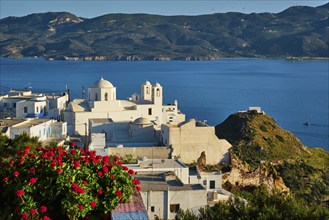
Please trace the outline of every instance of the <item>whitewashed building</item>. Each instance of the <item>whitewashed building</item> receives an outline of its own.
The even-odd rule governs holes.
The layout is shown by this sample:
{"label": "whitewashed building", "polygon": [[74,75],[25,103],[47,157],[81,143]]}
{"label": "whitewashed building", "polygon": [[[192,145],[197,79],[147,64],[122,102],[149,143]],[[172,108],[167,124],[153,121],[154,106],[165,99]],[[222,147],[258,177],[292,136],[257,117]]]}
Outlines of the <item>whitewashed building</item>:
{"label": "whitewashed building", "polygon": [[191,120],[176,124],[170,123],[161,125],[161,140],[164,145],[172,149],[171,156],[181,158],[179,159],[185,163],[191,163],[195,162],[200,156],[203,151],[205,152],[206,156],[206,160],[207,164],[217,164],[223,162],[230,164],[229,149],[232,145],[224,139],[220,139],[216,136],[215,131],[215,127],[206,124],[202,122],[191,119]]}
{"label": "whitewashed building", "polygon": [[68,123],[68,131],[69,135],[79,134],[84,136],[85,132],[85,126],[90,122],[87,120],[95,118],[99,119],[103,118],[108,119],[110,118],[113,122],[133,122],[137,119],[143,117],[153,123],[159,131],[161,124],[169,122],[178,123],[185,120],[185,115],[178,110],[178,104],[176,100],[173,104],[163,105],[163,88],[158,82],[153,85],[147,81],[141,85],[141,95],[134,93],[131,97],[126,100],[118,100],[116,97],[116,88],[108,81],[102,78],[92,84],[88,89],[88,99],[76,99],[72,101],[64,112],[64,118]]}
{"label": "whitewashed building", "polygon": [[162,219],[175,219],[176,214],[180,209],[185,210],[189,209],[197,211],[199,208],[207,206],[207,191],[202,185],[197,183],[193,184],[189,184],[189,168],[179,161],[178,160],[164,159],[160,160],[152,159],[145,159],[136,165],[131,164],[126,166],[138,173],[136,177],[141,181],[141,195],[149,217],[151,219],[155,219],[155,215]]}
{"label": "whitewashed building", "polygon": [[46,97],[44,96],[39,96],[41,97],[36,97],[32,99],[28,100],[24,100],[16,102],[16,117],[19,118],[41,118],[45,116],[46,115],[47,107],[46,109],[47,104]]}
{"label": "whitewashed building", "polygon": [[10,90],[7,95],[1,96],[0,101],[0,118],[12,117],[19,118],[41,118],[47,116],[54,119],[61,120],[61,111],[65,109],[69,98],[67,93],[63,93],[59,95],[54,95],[36,94],[29,90]]}
{"label": "whitewashed building", "polygon": [[141,195],[149,217],[151,219],[155,219],[155,215],[162,219],[175,219],[176,214],[180,209],[185,210],[189,209],[196,212],[202,207],[209,205],[213,200],[214,191],[215,193],[227,198],[230,196],[222,195],[221,187],[222,181],[220,172],[200,172],[197,168],[193,171],[179,160],[167,159],[144,159],[135,164],[126,165],[129,169],[133,169],[137,173],[136,178],[141,181]]}
{"label": "whitewashed building", "polygon": [[9,127],[10,138],[13,139],[17,136],[21,134],[26,133],[32,136],[34,136],[38,137],[40,141],[53,140],[62,140],[66,138],[67,127],[67,123],[65,122],[58,122],[57,120],[42,118],[38,119],[28,119]]}

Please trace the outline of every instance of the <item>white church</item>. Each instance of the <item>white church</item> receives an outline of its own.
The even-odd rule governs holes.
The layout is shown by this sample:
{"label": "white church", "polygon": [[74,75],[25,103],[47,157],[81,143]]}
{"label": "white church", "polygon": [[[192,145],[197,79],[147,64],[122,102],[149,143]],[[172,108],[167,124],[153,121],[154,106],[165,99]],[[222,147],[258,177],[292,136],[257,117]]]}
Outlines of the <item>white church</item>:
{"label": "white church", "polygon": [[172,104],[163,105],[163,87],[158,83],[152,84],[148,81],[147,81],[141,85],[141,94],[134,93],[131,97],[126,100],[118,100],[116,97],[116,89],[111,82],[110,82],[102,78],[92,84],[88,89],[88,99],[76,99],[72,101],[64,112],[64,119],[68,125],[67,131],[69,136],[76,135],[85,135],[85,132],[89,130],[89,119],[110,119],[114,122],[127,122],[146,121],[153,124],[155,130],[161,130],[161,124],[174,123],[179,123],[185,121],[185,114],[179,112],[177,100]]}

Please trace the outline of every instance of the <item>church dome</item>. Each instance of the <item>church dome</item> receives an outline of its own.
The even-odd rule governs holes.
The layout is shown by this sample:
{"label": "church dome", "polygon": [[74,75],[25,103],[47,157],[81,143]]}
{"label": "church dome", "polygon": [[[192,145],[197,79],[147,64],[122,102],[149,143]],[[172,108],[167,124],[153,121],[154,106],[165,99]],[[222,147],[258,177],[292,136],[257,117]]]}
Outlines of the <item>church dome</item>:
{"label": "church dome", "polygon": [[146,118],[142,117],[139,117],[141,118],[136,118],[138,119],[134,120],[133,124],[138,125],[147,125],[152,123]]}
{"label": "church dome", "polygon": [[91,86],[91,88],[112,88],[114,87],[113,84],[108,81],[103,79],[102,77],[101,79],[94,82]]}
{"label": "church dome", "polygon": [[161,87],[161,86],[157,81],[156,84],[155,83],[154,87]]}
{"label": "church dome", "polygon": [[151,86],[151,83],[149,81],[145,81],[145,83],[143,85]]}

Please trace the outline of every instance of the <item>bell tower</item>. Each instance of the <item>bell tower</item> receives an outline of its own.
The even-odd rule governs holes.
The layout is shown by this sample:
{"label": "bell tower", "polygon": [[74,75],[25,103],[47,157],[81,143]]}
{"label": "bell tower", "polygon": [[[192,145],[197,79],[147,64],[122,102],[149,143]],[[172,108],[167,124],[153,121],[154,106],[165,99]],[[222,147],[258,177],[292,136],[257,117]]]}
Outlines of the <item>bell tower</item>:
{"label": "bell tower", "polygon": [[150,82],[148,81],[147,81],[141,85],[141,99],[143,100],[147,100],[151,101],[152,99],[152,86]]}

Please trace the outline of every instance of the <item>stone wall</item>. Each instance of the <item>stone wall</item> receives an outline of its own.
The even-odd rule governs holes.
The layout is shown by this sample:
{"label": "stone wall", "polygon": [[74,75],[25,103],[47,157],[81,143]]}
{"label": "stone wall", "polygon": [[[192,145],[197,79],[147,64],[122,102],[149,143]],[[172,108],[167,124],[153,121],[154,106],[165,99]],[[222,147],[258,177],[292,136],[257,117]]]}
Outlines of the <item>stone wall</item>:
{"label": "stone wall", "polygon": [[169,149],[165,147],[124,147],[122,148],[108,148],[108,151],[110,155],[118,155],[122,157],[123,157],[126,155],[132,155],[134,159],[146,157],[148,158],[159,159],[167,159],[169,155]]}

